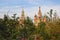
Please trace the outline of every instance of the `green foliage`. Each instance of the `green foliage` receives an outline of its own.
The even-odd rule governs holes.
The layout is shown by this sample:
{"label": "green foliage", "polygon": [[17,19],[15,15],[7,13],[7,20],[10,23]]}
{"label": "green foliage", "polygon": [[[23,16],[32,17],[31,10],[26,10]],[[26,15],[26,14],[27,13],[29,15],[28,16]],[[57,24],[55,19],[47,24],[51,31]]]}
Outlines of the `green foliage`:
{"label": "green foliage", "polygon": [[48,12],[50,20],[51,22],[52,20],[53,9],[50,9],[50,12]]}
{"label": "green foliage", "polygon": [[[24,21],[24,25],[19,25],[19,21],[18,21],[19,17],[16,17],[16,14],[14,14],[12,18],[8,18],[8,16],[7,15],[4,15],[4,18],[0,18],[0,40],[21,40],[24,39],[24,40],[35,40],[35,35],[36,35],[36,40],[39,39],[39,40],[59,40],[60,39],[60,19],[58,19],[57,21],[53,21],[53,22],[52,21],[47,21],[46,23],[45,22],[41,22],[39,23],[38,28],[35,28],[35,26],[32,20],[28,17],[25,19],[25,21]],[[51,11],[52,12],[52,10]],[[13,19],[12,19],[13,18]]]}

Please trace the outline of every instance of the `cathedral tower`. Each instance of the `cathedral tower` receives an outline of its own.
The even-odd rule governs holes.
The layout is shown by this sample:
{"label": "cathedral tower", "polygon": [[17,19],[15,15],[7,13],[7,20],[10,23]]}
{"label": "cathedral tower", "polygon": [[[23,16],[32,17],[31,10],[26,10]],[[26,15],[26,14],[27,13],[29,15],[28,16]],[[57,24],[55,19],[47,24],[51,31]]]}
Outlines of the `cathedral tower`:
{"label": "cathedral tower", "polygon": [[45,13],[44,17],[43,22],[46,22],[47,21],[47,17]]}
{"label": "cathedral tower", "polygon": [[38,21],[37,23],[38,19],[37,21],[37,15],[35,15],[34,18],[34,22],[35,26],[38,26]]}
{"label": "cathedral tower", "polygon": [[42,16],[40,6],[38,12],[37,19],[39,24],[42,19]]}
{"label": "cathedral tower", "polygon": [[34,16],[34,23],[37,27],[38,25],[42,19],[42,16],[40,7],[39,6],[38,14]]}
{"label": "cathedral tower", "polygon": [[25,16],[24,13],[24,9],[22,9],[22,14],[21,15],[19,24],[22,25],[24,25]]}

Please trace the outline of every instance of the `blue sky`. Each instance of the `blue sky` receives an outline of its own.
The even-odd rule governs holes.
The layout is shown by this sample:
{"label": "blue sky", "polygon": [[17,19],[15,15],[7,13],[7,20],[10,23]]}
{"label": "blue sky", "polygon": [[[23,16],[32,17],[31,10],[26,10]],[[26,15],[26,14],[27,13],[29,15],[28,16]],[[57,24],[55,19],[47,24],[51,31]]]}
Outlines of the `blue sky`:
{"label": "blue sky", "polygon": [[28,7],[33,6],[37,6],[40,5],[38,6],[47,5],[60,5],[60,0],[0,0],[0,7],[3,6],[21,6]]}
{"label": "blue sky", "polygon": [[[9,15],[11,15],[16,12],[19,16],[21,14],[21,10],[23,10],[20,8],[24,7],[25,11],[25,15],[30,16],[28,15],[32,16],[35,15],[38,11],[38,6],[41,6],[41,9],[44,14],[45,10],[46,12],[50,9],[53,8],[51,9],[56,9],[59,16],[60,16],[59,12],[60,14],[60,9],[59,11],[60,7],[60,0],[0,0],[0,14],[1,18],[5,13],[7,13],[8,10],[10,10]],[[1,15],[1,13],[2,13],[2,14]]]}

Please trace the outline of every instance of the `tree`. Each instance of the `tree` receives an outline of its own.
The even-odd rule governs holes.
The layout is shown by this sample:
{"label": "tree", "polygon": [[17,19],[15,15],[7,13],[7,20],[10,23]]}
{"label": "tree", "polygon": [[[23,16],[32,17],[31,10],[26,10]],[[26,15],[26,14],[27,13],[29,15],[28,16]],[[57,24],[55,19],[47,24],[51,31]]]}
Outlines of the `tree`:
{"label": "tree", "polygon": [[48,13],[50,17],[51,22],[52,20],[53,9],[50,9],[50,13],[49,11]]}
{"label": "tree", "polygon": [[24,24],[20,30],[20,32],[21,38],[25,38],[26,40],[30,40],[29,39],[32,34],[34,30],[34,26],[32,21],[28,16],[25,20]]}

